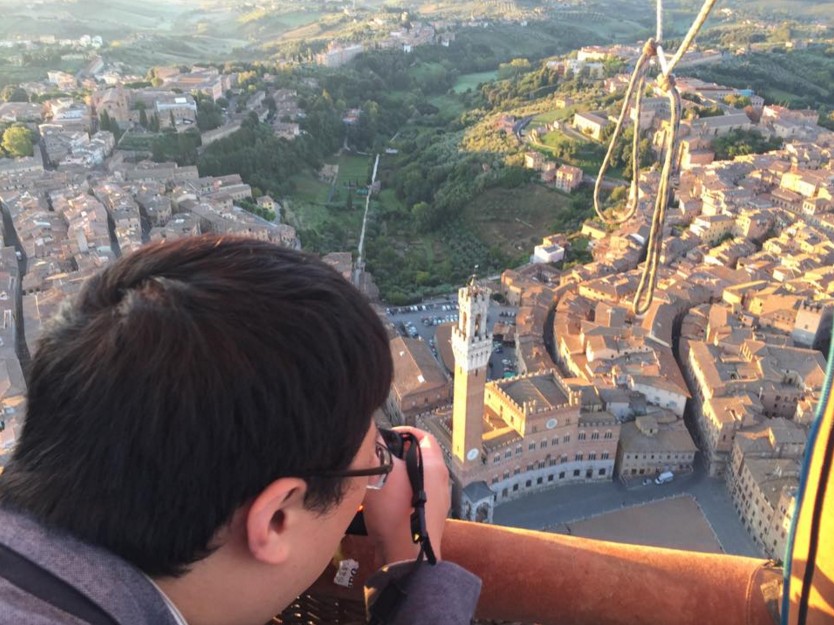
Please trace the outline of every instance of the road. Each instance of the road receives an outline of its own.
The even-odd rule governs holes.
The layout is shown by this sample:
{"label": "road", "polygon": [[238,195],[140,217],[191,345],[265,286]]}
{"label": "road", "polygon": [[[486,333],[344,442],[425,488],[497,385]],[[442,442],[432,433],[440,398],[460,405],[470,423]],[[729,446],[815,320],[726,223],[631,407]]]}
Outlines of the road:
{"label": "road", "polygon": [[530,115],[520,119],[513,124],[513,132],[519,141],[523,143],[524,139],[523,132],[526,126],[531,122],[534,116]]}
{"label": "road", "polygon": [[[607,178],[604,178],[601,184],[601,188],[608,190],[611,190],[617,187],[623,187],[628,186],[629,183],[623,180]],[[597,177],[585,174],[583,177],[583,182],[592,186],[596,184]]]}
{"label": "road", "polygon": [[742,525],[735,511],[723,480],[708,477],[699,462],[692,474],[677,475],[673,482],[661,485],[653,484],[643,485],[639,480],[627,486],[619,482],[568,485],[534,493],[496,507],[494,517],[494,524],[529,529],[540,530],[629,507],[680,495],[690,495],[695,498],[725,552],[738,555],[763,557]]}
{"label": "road", "polygon": [[361,284],[361,277],[364,270],[364,261],[363,257],[364,251],[364,244],[367,220],[368,216],[371,198],[371,188],[376,179],[380,157],[377,153],[374,165],[371,182],[368,186],[367,191],[366,200],[361,230],[358,248],[357,260],[355,265],[353,285],[358,286]]}

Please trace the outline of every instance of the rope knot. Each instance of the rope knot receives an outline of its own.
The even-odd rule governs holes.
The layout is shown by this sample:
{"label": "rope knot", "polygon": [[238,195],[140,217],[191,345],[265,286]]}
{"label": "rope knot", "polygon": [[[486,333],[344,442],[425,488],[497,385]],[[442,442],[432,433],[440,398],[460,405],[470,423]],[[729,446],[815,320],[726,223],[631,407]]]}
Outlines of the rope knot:
{"label": "rope knot", "polygon": [[657,78],[657,83],[661,90],[665,93],[670,92],[675,86],[675,80],[674,76],[670,74],[668,75],[661,73]]}

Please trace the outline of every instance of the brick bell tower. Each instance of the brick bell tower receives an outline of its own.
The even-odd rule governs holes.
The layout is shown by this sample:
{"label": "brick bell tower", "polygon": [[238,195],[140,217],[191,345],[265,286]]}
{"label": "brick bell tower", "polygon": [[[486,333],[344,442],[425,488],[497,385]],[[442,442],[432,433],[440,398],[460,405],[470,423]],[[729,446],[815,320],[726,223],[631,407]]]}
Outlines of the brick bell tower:
{"label": "brick bell tower", "polygon": [[467,286],[458,291],[459,315],[458,323],[453,329],[451,342],[455,359],[454,392],[452,436],[452,453],[458,465],[466,469],[481,463],[483,429],[484,391],[487,373],[487,366],[492,349],[492,335],[487,326],[490,292],[487,288],[477,285],[473,276]]}

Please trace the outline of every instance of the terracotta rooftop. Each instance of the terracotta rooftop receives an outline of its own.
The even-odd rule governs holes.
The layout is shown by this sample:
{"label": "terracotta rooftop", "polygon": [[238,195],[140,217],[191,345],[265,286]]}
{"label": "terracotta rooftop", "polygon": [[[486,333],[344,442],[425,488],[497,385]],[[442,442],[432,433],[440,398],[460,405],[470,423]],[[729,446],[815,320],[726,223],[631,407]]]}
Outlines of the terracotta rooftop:
{"label": "terracotta rooftop", "polygon": [[394,363],[394,374],[393,387],[399,397],[403,397],[413,392],[445,386],[448,381],[438,362],[436,361],[427,344],[421,340],[399,337],[390,340],[390,348],[392,359]]}
{"label": "terracotta rooftop", "polygon": [[640,430],[636,422],[628,422],[623,424],[620,433],[620,445],[625,453],[664,451],[681,452],[685,453],[696,452],[697,448],[683,421],[681,420],[669,425],[658,425],[656,433],[652,435],[647,435]]}

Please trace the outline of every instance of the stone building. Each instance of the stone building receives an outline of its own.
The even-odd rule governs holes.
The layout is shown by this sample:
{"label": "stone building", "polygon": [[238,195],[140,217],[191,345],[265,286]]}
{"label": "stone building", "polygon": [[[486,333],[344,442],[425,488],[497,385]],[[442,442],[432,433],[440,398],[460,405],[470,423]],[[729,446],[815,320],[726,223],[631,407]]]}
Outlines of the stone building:
{"label": "stone building", "polygon": [[394,377],[389,398],[388,413],[395,422],[413,425],[415,416],[420,413],[430,411],[438,407],[448,405],[452,396],[452,387],[451,382],[424,341],[397,336],[389,342],[394,366]]}
{"label": "stone building", "polygon": [[621,424],[614,415],[604,410],[598,394],[588,384],[571,384],[552,369],[497,381],[486,382],[486,370],[493,342],[486,324],[489,302],[489,290],[472,283],[459,290],[459,321],[452,331],[452,344],[455,360],[453,410],[418,416],[417,425],[433,432],[446,455],[453,484],[453,504],[457,515],[470,520],[491,521],[493,505],[540,489],[578,481],[612,480]]}
{"label": "stone building", "polygon": [[733,445],[729,469],[726,474],[727,485],[735,508],[747,530],[756,543],[771,557],[780,558],[784,555],[795,506],[800,462],[805,450],[806,434],[803,428],[786,419],[775,418],[759,426],[738,434]]}
{"label": "stone building", "polygon": [[643,416],[638,416],[635,420],[622,425],[616,460],[616,474],[623,478],[642,476],[653,477],[664,471],[691,471],[697,448],[683,421],[670,411],[661,411]]}

